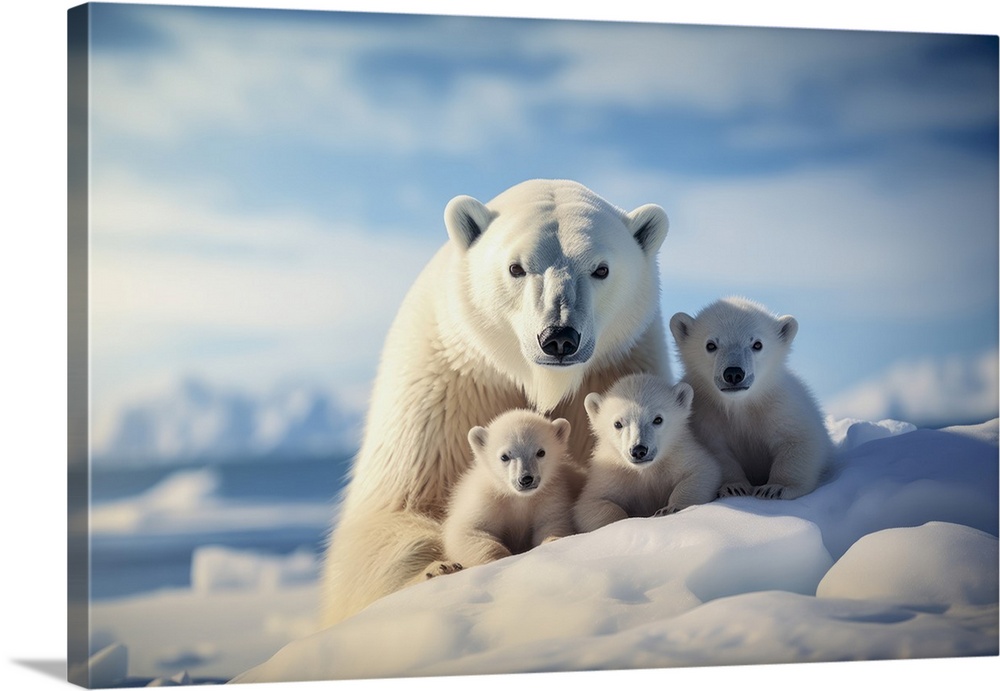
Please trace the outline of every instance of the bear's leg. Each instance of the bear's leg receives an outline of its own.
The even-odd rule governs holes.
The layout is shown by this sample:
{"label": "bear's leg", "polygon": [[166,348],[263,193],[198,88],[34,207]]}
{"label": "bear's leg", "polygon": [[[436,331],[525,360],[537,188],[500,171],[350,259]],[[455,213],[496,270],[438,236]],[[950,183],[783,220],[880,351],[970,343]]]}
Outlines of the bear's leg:
{"label": "bear's leg", "polygon": [[324,600],[323,625],[330,626],[356,613],[374,601],[420,579],[426,580],[425,572],[431,563],[444,559],[439,522],[414,512],[382,510],[367,517],[356,514],[350,517],[343,517],[333,533],[324,565],[323,582]]}
{"label": "bear's leg", "polygon": [[449,541],[449,550],[448,557],[460,563],[466,568],[477,565],[489,563],[511,555],[510,549],[502,543],[498,537],[484,530],[472,529],[453,541]]}
{"label": "bear's leg", "polygon": [[581,532],[590,532],[606,525],[629,517],[626,511],[616,503],[606,499],[581,498],[574,511],[575,522]]}
{"label": "bear's leg", "polygon": [[788,440],[778,446],[770,471],[767,484],[755,488],[754,496],[769,499],[793,499],[813,491],[818,483],[819,472],[822,466],[822,450],[819,445],[803,440]]}

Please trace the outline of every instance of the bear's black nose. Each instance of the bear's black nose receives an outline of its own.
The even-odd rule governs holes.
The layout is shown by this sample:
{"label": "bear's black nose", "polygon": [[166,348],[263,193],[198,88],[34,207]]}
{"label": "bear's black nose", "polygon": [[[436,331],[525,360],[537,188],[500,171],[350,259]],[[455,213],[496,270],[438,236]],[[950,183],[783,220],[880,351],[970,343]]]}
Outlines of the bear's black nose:
{"label": "bear's black nose", "polygon": [[577,351],[580,340],[580,333],[571,327],[547,327],[538,337],[538,341],[541,348],[547,355],[560,358],[570,356]]}
{"label": "bear's black nose", "polygon": [[648,452],[648,448],[643,445],[637,445],[632,448],[630,453],[632,457],[638,460],[643,460]]}
{"label": "bear's black nose", "polygon": [[529,487],[534,481],[533,476],[529,475],[524,475],[519,480],[519,484],[523,487]]}
{"label": "bear's black nose", "polygon": [[745,373],[743,369],[738,367],[727,367],[724,371],[723,376],[724,380],[727,384],[735,386],[741,383],[745,377]]}

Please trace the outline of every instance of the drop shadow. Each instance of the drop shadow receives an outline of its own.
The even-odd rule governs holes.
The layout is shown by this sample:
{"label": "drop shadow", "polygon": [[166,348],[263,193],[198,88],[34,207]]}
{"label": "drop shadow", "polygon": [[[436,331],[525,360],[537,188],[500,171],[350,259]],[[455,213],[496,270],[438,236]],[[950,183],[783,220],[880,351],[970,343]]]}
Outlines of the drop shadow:
{"label": "drop shadow", "polygon": [[64,681],[67,679],[67,664],[65,659],[21,660],[15,659],[10,661],[45,675]]}

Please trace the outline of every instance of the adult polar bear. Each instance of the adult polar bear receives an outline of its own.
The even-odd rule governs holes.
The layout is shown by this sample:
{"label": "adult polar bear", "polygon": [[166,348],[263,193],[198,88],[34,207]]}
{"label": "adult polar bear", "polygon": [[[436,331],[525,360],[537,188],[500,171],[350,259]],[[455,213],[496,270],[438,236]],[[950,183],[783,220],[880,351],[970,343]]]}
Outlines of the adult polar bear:
{"label": "adult polar bear", "polygon": [[[668,231],[668,217],[658,205],[644,205],[627,214],[575,181],[531,180],[509,188],[486,205],[468,196],[455,197],[445,208],[445,222],[449,239],[426,266],[406,296],[388,334],[374,386],[364,434],[326,555],[323,578],[324,621],[327,626],[355,613],[373,601],[419,579],[444,559],[440,529],[450,490],[470,463],[469,430],[514,407],[531,407],[569,420],[574,431],[588,430],[583,401],[587,393],[606,390],[619,376],[640,371],[670,376],[660,310],[657,253]],[[573,433],[569,451],[577,463],[586,464],[591,449],[590,435]]]}

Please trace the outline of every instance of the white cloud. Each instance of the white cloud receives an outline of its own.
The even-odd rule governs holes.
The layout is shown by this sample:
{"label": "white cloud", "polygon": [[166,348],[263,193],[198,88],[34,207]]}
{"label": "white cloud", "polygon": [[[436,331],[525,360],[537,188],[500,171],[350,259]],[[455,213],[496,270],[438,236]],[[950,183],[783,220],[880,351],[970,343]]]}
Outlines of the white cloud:
{"label": "white cloud", "polygon": [[691,285],[739,286],[740,291],[775,289],[820,291],[831,295],[828,311],[855,316],[890,315],[924,319],[979,311],[995,305],[997,272],[996,172],[976,159],[937,158],[949,171],[913,169],[908,179],[892,178],[875,166],[857,164],[745,177],[692,179],[653,172],[639,174],[614,165],[594,175],[592,184],[599,192],[630,208],[649,201],[662,204],[671,220],[671,229],[662,254],[663,272],[672,282]]}
{"label": "white cloud", "polygon": [[836,417],[848,417],[865,420],[896,419],[918,423],[937,424],[954,421],[967,422],[992,419],[998,415],[998,384],[1000,373],[997,350],[993,349],[973,357],[953,356],[938,360],[928,359],[898,363],[878,378],[863,383],[831,399],[825,406],[826,412]]}
{"label": "white cloud", "polygon": [[[105,51],[94,54],[91,72],[95,133],[129,133],[167,142],[211,128],[252,135],[298,135],[338,148],[467,153],[510,139],[523,140],[544,132],[537,109],[557,106],[565,116],[607,106],[630,108],[669,107],[723,117],[758,107],[781,113],[801,97],[804,84],[829,98],[822,131],[800,130],[799,136],[887,133],[907,129],[989,122],[996,103],[982,96],[983,75],[962,68],[960,78],[941,69],[921,69],[921,81],[899,78],[913,68],[917,48],[936,40],[918,35],[682,26],[661,24],[554,22],[507,24],[495,19],[488,30],[471,30],[465,19],[439,18],[410,23],[263,22],[245,14],[196,14],[177,8],[144,8],[140,13],[169,37],[170,51],[121,54]],[[382,72],[362,73],[364,59],[390,55],[398,68],[409,54],[457,67],[446,88],[425,88],[415,81],[387,80]],[[500,60],[534,59],[549,67],[533,73],[484,69],[478,59]],[[775,140],[765,125],[734,131],[733,142],[752,145]]]}
{"label": "white cloud", "polygon": [[344,387],[355,387],[372,376],[384,333],[411,283],[446,237],[419,236],[389,229],[368,230],[326,224],[299,214],[223,213],[189,190],[155,186],[120,173],[98,179],[91,204],[90,297],[90,336],[95,405],[117,407],[126,399],[185,372],[257,387],[303,370],[323,371],[325,379],[340,375]]}
{"label": "white cloud", "polygon": [[441,36],[429,36],[419,27],[321,23],[261,22],[241,13],[227,16],[195,14],[176,8],[151,8],[141,11],[172,43],[171,51],[127,55],[104,51],[94,53],[90,75],[95,132],[110,137],[124,133],[157,141],[173,142],[183,137],[223,129],[237,134],[304,137],[322,145],[348,149],[371,148],[401,152],[429,149],[454,153],[471,151],[483,145],[489,135],[518,134],[525,125],[520,89],[514,82],[481,77],[465,80],[447,93],[429,93],[421,88],[404,88],[382,98],[359,70],[359,62],[367,55],[389,47],[400,49],[410,48],[432,55],[440,51]]}

